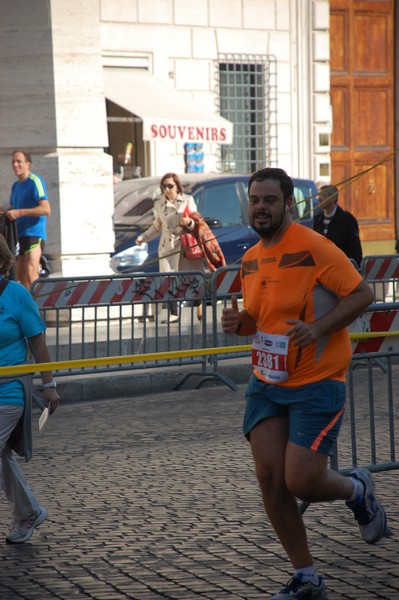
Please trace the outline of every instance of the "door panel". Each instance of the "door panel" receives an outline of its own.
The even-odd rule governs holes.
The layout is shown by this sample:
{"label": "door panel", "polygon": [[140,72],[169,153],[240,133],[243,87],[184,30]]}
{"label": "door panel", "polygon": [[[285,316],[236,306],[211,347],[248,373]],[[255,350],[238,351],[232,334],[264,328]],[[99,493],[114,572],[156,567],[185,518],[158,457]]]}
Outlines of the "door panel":
{"label": "door panel", "polygon": [[355,145],[357,151],[364,150],[369,151],[372,149],[377,152],[382,151],[387,155],[392,148],[390,144],[392,135],[390,127],[391,123],[388,118],[392,115],[392,106],[393,102],[392,91],[388,88],[379,88],[378,86],[368,87],[358,86],[354,93],[354,112],[359,117],[354,119],[353,130]]}
{"label": "door panel", "polygon": [[[386,164],[380,165],[369,172],[366,176],[359,178],[357,184],[354,188],[354,193],[356,205],[361,207],[363,222],[368,222],[373,223],[377,218],[379,227],[385,231],[389,224],[389,219],[387,219],[388,208],[387,183],[387,172],[389,168]],[[358,172],[370,169],[374,163],[360,162],[356,162],[356,168]]]}
{"label": "door panel", "polygon": [[[388,38],[390,27],[389,19],[390,15],[389,10],[384,14],[380,14],[381,6],[377,11],[369,10],[363,12],[354,7],[353,19],[354,23],[354,38],[356,46],[356,51],[354,57],[354,73],[359,74],[363,73],[372,75],[381,74],[388,75],[390,66],[392,49],[391,44]],[[351,4],[358,4],[356,1]]]}
{"label": "door panel", "polygon": [[338,85],[333,89],[331,91],[331,100],[333,115],[341,115],[341,118],[333,120],[333,131],[334,149],[336,153],[339,150],[349,150],[350,142],[350,124],[349,120],[350,110],[350,97],[346,86],[339,87]]}
{"label": "door panel", "polygon": [[349,58],[350,54],[349,47],[349,11],[343,7],[342,9],[337,7],[333,9],[334,4],[339,4],[333,0],[330,3],[331,7],[330,12],[330,56],[331,72],[334,71],[334,75],[347,75],[349,71]]}
{"label": "door panel", "polygon": [[[351,175],[349,166],[346,161],[341,162],[335,161],[335,174],[336,178],[334,181],[340,182],[344,182],[349,179]],[[345,189],[344,189],[347,185],[351,186],[353,184],[343,184],[344,188],[340,191],[339,198],[339,203],[343,206],[343,198],[345,194]]]}
{"label": "door panel", "polygon": [[[330,0],[330,33],[331,99],[333,115],[332,152],[332,183],[338,183],[349,176],[353,176],[381,161],[394,150],[394,39],[393,35],[394,15],[394,1],[376,1]],[[343,189],[340,195],[340,203],[358,218],[362,240],[374,241],[395,239],[394,214],[394,163],[392,159],[371,170]]]}

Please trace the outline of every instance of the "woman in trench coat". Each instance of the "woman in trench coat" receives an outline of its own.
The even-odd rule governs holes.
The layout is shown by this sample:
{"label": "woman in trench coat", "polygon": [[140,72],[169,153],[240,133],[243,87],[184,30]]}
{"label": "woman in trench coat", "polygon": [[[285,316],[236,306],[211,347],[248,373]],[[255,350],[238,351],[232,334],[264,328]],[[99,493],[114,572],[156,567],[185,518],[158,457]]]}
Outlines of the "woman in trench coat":
{"label": "woman in trench coat", "polygon": [[[174,173],[166,173],[161,180],[162,195],[154,203],[154,210],[155,218],[150,228],[136,238],[136,245],[151,241],[160,234],[160,239],[158,248],[159,268],[161,272],[199,271],[204,272],[203,261],[199,259],[191,260],[185,257],[182,248],[180,239],[181,233],[195,230],[195,223],[188,214],[198,211],[193,196],[184,194],[178,175]],[[170,303],[169,323],[178,321],[178,302]],[[197,306],[197,316],[200,321],[202,317],[202,304]]]}

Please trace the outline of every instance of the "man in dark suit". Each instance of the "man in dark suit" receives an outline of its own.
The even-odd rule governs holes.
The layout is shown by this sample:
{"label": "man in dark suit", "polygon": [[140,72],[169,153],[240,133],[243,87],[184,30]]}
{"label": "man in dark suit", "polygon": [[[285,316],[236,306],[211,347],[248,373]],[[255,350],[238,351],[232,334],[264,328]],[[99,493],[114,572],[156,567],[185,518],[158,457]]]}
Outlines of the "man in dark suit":
{"label": "man in dark suit", "polygon": [[359,234],[359,227],[356,218],[349,212],[342,209],[338,204],[338,189],[333,185],[325,185],[320,188],[319,199],[322,211],[314,217],[313,228],[315,231],[325,236],[333,242],[351,259],[356,262],[359,268],[362,258],[362,249]]}

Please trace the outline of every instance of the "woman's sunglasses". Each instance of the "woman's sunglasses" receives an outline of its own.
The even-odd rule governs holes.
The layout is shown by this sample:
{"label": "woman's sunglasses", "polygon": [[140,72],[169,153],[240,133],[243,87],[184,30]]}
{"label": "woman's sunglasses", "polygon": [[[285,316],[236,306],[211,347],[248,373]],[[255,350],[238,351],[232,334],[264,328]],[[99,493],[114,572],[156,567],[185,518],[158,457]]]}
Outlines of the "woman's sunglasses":
{"label": "woman's sunglasses", "polygon": [[173,189],[175,186],[175,184],[162,184],[162,189]]}

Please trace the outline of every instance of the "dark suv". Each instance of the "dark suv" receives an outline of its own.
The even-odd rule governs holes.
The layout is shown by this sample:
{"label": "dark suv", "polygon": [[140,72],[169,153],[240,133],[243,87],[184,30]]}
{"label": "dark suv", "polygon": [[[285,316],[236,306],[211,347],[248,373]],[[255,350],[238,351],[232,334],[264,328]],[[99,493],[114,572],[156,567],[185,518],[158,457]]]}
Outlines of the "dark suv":
{"label": "dark suv", "polygon": [[[228,265],[239,262],[245,251],[260,239],[248,223],[248,175],[222,174],[184,174],[179,176],[184,192],[193,196],[199,210],[217,237]],[[160,177],[149,177],[140,179],[128,180],[115,185],[114,203],[115,209],[113,220],[115,236],[115,253],[110,263],[115,272],[122,273],[137,271],[158,271],[157,253],[158,238],[148,244],[148,257],[136,247],[137,252],[130,251],[137,236],[150,225],[153,219],[153,201],[161,194],[160,185]],[[317,190],[314,182],[309,180],[293,178],[295,201],[292,207],[292,213],[294,220],[311,227],[314,214],[317,209]]]}

